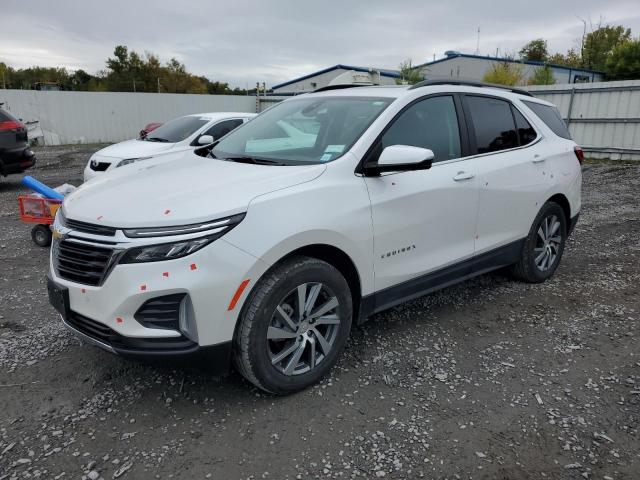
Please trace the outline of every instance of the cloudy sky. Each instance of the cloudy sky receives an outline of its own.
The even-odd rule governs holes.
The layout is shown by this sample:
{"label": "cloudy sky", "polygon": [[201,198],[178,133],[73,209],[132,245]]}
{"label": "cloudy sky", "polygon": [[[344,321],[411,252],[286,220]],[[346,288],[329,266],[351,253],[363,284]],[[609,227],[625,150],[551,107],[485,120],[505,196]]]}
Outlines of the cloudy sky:
{"label": "cloudy sky", "polygon": [[402,60],[410,58],[416,65],[440,56],[449,49],[475,53],[477,32],[480,26],[480,53],[515,52],[530,39],[542,37],[548,40],[550,51],[563,51],[577,45],[582,32],[582,19],[596,23],[602,18],[608,23],[620,23],[631,28],[634,36],[640,35],[640,11],[637,0],[539,0],[531,2],[464,0],[431,1],[427,0],[236,0],[232,1],[198,0],[183,1],[169,0],[111,0],[100,2],[85,0],[0,0],[0,60],[15,67],[38,65],[81,68],[93,73],[104,68],[105,59],[112,54],[115,45],[122,44],[141,52],[146,50],[159,54],[163,62],[175,55],[191,72],[242,87],[265,81],[268,86],[339,63],[362,66],[396,68]]}

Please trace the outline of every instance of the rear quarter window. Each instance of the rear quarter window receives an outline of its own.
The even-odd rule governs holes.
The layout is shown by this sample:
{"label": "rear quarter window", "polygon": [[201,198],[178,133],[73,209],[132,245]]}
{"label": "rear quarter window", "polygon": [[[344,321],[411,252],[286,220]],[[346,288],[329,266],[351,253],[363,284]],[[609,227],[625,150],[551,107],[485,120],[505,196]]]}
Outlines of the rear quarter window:
{"label": "rear quarter window", "polygon": [[566,125],[559,112],[555,107],[528,101],[522,101],[528,107],[557,135],[566,139],[571,139],[571,136]]}

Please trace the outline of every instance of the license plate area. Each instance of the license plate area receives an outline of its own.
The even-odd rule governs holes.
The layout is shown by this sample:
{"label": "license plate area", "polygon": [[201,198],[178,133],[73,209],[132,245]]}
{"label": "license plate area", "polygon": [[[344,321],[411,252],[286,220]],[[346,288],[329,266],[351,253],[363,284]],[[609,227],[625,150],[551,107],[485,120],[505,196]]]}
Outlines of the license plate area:
{"label": "license plate area", "polygon": [[49,299],[52,306],[62,315],[65,320],[68,318],[70,307],[69,296],[69,292],[68,288],[56,284],[51,278],[47,278],[47,287]]}

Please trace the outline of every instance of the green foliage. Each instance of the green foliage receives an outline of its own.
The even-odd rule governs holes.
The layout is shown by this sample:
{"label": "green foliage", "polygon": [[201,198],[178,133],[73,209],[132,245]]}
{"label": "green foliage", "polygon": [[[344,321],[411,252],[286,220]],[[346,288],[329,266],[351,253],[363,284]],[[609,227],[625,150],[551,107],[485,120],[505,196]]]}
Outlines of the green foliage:
{"label": "green foliage", "polygon": [[606,63],[606,70],[608,78],[615,80],[621,80],[640,79],[640,38],[638,39],[625,41],[614,48]]}
{"label": "green foliage", "polygon": [[106,60],[106,69],[92,75],[83,70],[71,72],[63,68],[54,68],[34,67],[23,69],[14,69],[0,62],[0,88],[2,88],[3,72],[6,88],[21,89],[31,89],[36,82],[57,83],[63,90],[96,91],[187,93],[232,94],[245,95],[247,92],[238,88],[232,90],[227,83],[213,82],[203,76],[196,76],[188,72],[185,65],[172,57],[164,66],[157,55],[146,51],[144,55],[129,50],[126,46],[117,45],[112,56]]}
{"label": "green foliage", "polygon": [[402,62],[399,67],[400,72],[400,78],[395,79],[397,84],[406,85],[412,85],[417,83],[423,80],[424,78],[420,71],[414,67],[413,68],[411,58]]}
{"label": "green foliage", "polygon": [[520,58],[524,60],[531,61],[538,61],[543,62],[547,60],[549,55],[548,50],[547,41],[541,38],[530,41],[519,52]]}
{"label": "green foliage", "polygon": [[547,64],[543,66],[536,69],[533,75],[528,82],[529,85],[550,85],[555,84],[555,79],[553,75],[552,70]]}
{"label": "green foliage", "polygon": [[483,82],[512,86],[522,84],[523,80],[523,73],[522,66],[519,64],[511,62],[495,62],[487,72],[483,78]]}
{"label": "green foliage", "polygon": [[548,62],[549,64],[566,66],[579,68],[582,67],[582,59],[579,53],[573,49],[569,49],[566,54],[556,53],[548,57]]}
{"label": "green foliage", "polygon": [[584,42],[582,58],[583,58],[583,66],[589,69],[604,71],[606,67],[606,62],[613,51],[618,45],[631,39],[631,33],[630,29],[626,29],[622,26],[614,26],[607,25],[600,26],[591,32],[587,34]]}

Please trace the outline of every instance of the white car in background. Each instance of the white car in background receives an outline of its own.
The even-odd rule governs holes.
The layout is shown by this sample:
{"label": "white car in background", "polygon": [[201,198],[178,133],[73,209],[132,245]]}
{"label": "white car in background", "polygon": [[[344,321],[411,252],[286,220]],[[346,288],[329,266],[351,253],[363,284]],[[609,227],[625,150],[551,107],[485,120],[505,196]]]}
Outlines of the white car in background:
{"label": "white car in background", "polygon": [[159,155],[188,151],[217,140],[255,116],[251,113],[229,112],[195,114],[179,117],[168,122],[149,133],[145,138],[129,140],[112,145],[102,149],[92,155],[84,171],[84,178],[85,182],[121,167],[142,160],[148,160]]}

